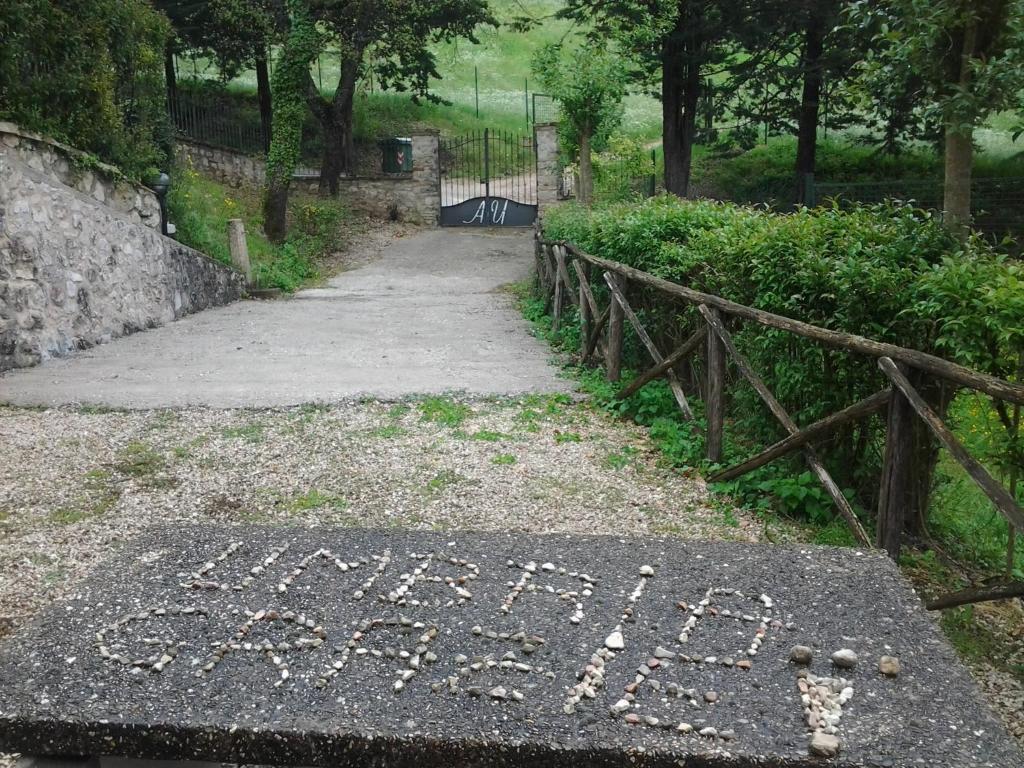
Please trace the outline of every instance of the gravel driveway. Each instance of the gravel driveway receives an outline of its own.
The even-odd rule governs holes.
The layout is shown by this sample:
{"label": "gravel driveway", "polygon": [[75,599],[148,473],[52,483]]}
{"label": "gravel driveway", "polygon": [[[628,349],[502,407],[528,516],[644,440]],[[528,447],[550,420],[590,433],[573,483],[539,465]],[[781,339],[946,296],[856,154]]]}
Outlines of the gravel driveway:
{"label": "gravel driveway", "polygon": [[659,466],[640,429],[619,423],[563,396],[537,396],[463,402],[440,396],[407,403],[370,402],[276,410],[177,410],[110,412],[0,408],[0,535],[5,543],[0,554],[0,635],[14,630],[46,604],[68,593],[77,581],[124,542],[151,523],[172,521],[421,528],[639,534],[651,532],[689,537],[756,539],[759,525],[744,513],[711,505],[702,482]]}

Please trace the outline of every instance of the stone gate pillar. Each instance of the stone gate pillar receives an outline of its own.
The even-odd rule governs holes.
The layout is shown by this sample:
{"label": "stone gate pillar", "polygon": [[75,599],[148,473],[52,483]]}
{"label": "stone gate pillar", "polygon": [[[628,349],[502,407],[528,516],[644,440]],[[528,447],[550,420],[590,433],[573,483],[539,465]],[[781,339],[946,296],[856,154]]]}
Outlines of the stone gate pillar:
{"label": "stone gate pillar", "polygon": [[440,180],[439,131],[430,129],[413,131],[410,135],[412,142],[413,164],[412,177],[416,191],[415,196],[416,200],[415,209],[422,222],[433,224],[438,222],[441,188]]}
{"label": "stone gate pillar", "polygon": [[561,169],[558,157],[558,147],[557,124],[553,123],[536,124],[534,129],[535,135],[537,170],[537,192],[538,214],[542,216],[546,210],[559,202],[559,184]]}

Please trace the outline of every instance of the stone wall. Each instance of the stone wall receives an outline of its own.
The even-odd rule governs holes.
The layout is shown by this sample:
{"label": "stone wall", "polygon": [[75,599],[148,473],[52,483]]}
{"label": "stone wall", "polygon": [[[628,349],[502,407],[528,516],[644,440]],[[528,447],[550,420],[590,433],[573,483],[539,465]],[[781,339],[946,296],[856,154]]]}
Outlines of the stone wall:
{"label": "stone wall", "polygon": [[191,168],[204,175],[231,186],[263,186],[266,174],[265,163],[263,156],[252,156],[197,142],[184,141],[179,138],[175,143],[175,162],[178,167]]}
{"label": "stone wall", "polygon": [[151,189],[123,181],[117,168],[98,162],[86,154],[60,143],[21,129],[11,123],[0,121],[0,153],[7,157],[10,164],[19,164],[47,183],[79,193],[112,211],[124,214],[131,221],[158,230],[160,226],[160,213],[158,199]]}
{"label": "stone wall", "polygon": [[241,274],[159,234],[159,206],[153,192],[119,178],[115,170],[92,163],[82,153],[0,122],[0,370],[27,366],[136,331],[166,323],[189,313],[238,299],[245,288]]}
{"label": "stone wall", "polygon": [[[340,195],[354,209],[379,218],[389,218],[395,214],[403,220],[423,224],[436,224],[440,202],[440,173],[437,131],[412,132],[413,172],[395,174],[373,173],[369,169],[380,166],[380,154],[374,145],[366,145],[359,164],[361,174],[340,178]],[[198,143],[179,140],[174,148],[179,166],[188,167],[232,186],[263,186],[266,174],[264,159]],[[295,187],[315,191],[318,184],[317,172],[301,171],[295,177]]]}
{"label": "stone wall", "polygon": [[562,170],[558,155],[558,146],[557,125],[553,123],[535,125],[535,132],[537,171],[537,190],[538,212],[541,216],[546,210],[562,201],[562,196],[559,194]]}

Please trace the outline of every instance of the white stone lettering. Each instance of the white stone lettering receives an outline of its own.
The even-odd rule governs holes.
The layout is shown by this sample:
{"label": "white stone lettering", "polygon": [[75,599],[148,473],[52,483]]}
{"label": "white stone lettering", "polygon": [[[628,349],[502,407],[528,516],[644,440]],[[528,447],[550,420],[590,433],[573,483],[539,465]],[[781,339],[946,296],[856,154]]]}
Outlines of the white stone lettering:
{"label": "white stone lettering", "polygon": [[474,214],[470,219],[462,221],[463,224],[470,224],[478,220],[480,224],[484,224],[487,210],[486,205],[486,200],[481,200]]}

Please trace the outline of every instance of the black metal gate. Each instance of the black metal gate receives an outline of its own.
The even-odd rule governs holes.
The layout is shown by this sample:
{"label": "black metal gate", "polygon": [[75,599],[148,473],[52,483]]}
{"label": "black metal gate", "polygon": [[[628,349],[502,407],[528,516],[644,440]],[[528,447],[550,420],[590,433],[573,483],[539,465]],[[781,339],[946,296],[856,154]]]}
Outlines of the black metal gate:
{"label": "black metal gate", "polygon": [[440,222],[442,226],[532,226],[537,214],[537,169],[535,143],[532,136],[487,129],[460,137],[440,140],[441,185]]}

